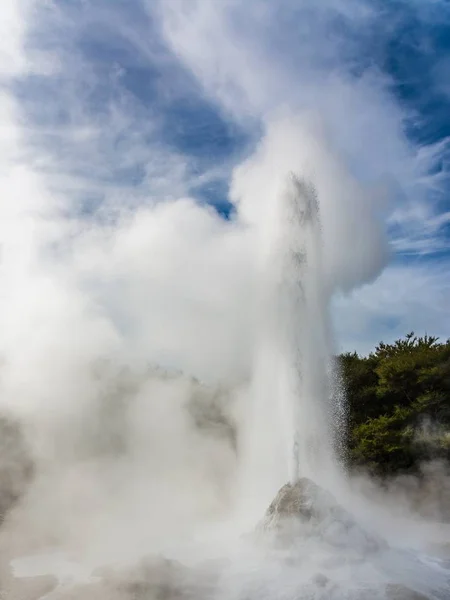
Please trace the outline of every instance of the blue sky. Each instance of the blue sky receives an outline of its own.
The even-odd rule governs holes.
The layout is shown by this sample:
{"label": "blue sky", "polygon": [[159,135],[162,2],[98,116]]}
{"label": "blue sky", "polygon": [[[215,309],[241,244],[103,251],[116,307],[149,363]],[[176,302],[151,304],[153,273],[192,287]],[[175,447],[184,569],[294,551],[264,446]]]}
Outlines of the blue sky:
{"label": "blue sky", "polygon": [[15,122],[21,137],[21,154],[63,213],[85,223],[111,223],[125,212],[183,197],[213,206],[224,220],[234,219],[236,207],[230,193],[237,167],[257,149],[274,115],[283,110],[298,115],[315,110],[326,125],[334,150],[358,184],[382,197],[373,211],[388,233],[391,254],[384,270],[372,266],[357,284],[335,292],[333,311],[338,347],[365,352],[380,339],[391,339],[412,330],[448,337],[450,330],[450,210],[448,169],[450,125],[450,5],[444,1],[381,1],[328,0],[324,2],[251,0],[245,3],[201,0],[164,2],[137,0],[50,0],[44,3],[5,3],[5,21],[16,36],[3,41],[2,86],[15,105]]}

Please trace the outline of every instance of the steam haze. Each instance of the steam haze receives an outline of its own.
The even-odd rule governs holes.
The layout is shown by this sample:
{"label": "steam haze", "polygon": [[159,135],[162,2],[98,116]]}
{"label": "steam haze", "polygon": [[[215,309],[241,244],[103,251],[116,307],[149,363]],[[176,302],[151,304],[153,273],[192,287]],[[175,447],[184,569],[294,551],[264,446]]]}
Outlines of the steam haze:
{"label": "steam haze", "polygon": [[[420,116],[396,95],[394,76],[386,69],[373,37],[378,32],[387,48],[410,14],[426,29],[449,11],[443,1],[380,8],[378,3],[329,0],[323,3],[214,0],[149,2],[2,0],[0,18],[0,406],[4,461],[0,474],[15,493],[0,495],[2,572],[22,578],[51,578],[29,594],[30,599],[91,598],[122,599],[134,597],[122,584],[140,561],[170,559],[182,563],[181,592],[207,598],[359,598],[362,589],[385,599],[385,584],[400,584],[434,598],[448,598],[448,566],[419,560],[446,535],[415,515],[413,524],[396,520],[393,507],[401,501],[405,518],[413,518],[413,507],[403,498],[404,481],[385,494],[364,477],[348,481],[335,450],[346,412],[337,402],[333,357],[342,347],[366,351],[381,338],[418,327],[444,337],[449,327],[446,240],[449,212],[445,208],[447,139],[422,141],[410,133]],[[332,493],[367,529],[394,544],[370,562],[363,537],[343,535],[344,561],[333,563],[338,553],[330,532],[299,531],[302,542],[276,552],[248,541],[280,486],[305,475]],[[178,579],[157,563],[137,579],[176,586]],[[333,588],[310,582],[319,571],[336,583]],[[296,572],[289,560],[290,552],[301,565]],[[160,593],[149,587],[148,599]]]}

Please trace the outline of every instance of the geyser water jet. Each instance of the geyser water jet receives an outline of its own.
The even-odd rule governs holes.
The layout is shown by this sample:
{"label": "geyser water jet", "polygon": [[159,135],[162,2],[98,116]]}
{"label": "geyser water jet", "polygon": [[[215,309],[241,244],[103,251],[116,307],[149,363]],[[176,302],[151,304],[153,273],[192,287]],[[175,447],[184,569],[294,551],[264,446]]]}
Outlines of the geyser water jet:
{"label": "geyser water jet", "polygon": [[268,247],[263,268],[263,311],[252,383],[252,409],[249,416],[245,477],[248,482],[245,493],[261,500],[257,503],[266,506],[278,489],[289,480],[293,482],[302,477],[308,477],[327,486],[337,473],[337,462],[334,456],[331,429],[329,420],[330,372],[332,349],[328,309],[329,296],[323,279],[321,226],[319,201],[314,185],[290,172],[285,179],[279,193],[273,200],[275,204],[270,225],[266,229],[266,243]]}
{"label": "geyser water jet", "polygon": [[280,352],[281,363],[279,400],[285,420],[286,443],[291,449],[288,455],[290,480],[294,481],[303,476],[319,478],[324,471],[329,472],[333,461],[326,402],[329,388],[328,377],[331,353],[330,348],[328,314],[328,301],[323,283],[322,266],[322,247],[319,204],[314,185],[290,173],[280,199],[280,226],[275,240],[273,260],[274,278],[275,327],[274,338]]}

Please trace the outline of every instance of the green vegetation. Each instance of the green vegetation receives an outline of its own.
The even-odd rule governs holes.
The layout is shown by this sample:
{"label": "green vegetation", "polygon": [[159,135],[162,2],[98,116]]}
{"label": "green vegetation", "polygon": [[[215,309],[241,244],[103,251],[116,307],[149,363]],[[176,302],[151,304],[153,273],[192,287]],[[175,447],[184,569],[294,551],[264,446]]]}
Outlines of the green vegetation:
{"label": "green vegetation", "polygon": [[392,344],[380,343],[373,353],[366,357],[353,353],[346,353],[338,356],[349,405],[349,425],[347,435],[348,456],[351,464],[368,466],[375,474],[384,475],[400,472],[415,472],[422,461],[430,459],[450,459],[450,340],[444,343],[431,336],[417,337],[412,333]]}

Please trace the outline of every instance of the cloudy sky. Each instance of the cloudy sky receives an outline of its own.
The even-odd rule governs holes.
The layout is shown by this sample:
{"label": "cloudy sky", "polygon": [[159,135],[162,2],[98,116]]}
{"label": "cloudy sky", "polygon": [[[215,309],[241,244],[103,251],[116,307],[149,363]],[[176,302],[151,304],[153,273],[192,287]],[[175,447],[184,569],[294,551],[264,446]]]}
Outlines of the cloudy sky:
{"label": "cloudy sky", "polygon": [[[63,358],[68,351],[98,355],[124,344],[152,360],[177,364],[198,372],[198,364],[229,365],[235,371],[247,349],[252,311],[247,285],[253,271],[248,238],[240,235],[243,215],[256,222],[267,209],[263,197],[282,168],[306,168],[317,177],[324,195],[324,222],[330,278],[335,273],[332,313],[338,348],[366,352],[381,339],[387,341],[411,331],[450,336],[450,211],[448,167],[450,131],[450,4],[439,0],[276,0],[2,0],[0,8],[0,144],[2,276],[2,350],[38,368],[43,349]],[[212,358],[211,347],[224,349]],[[261,170],[253,176],[254,160]]]}

